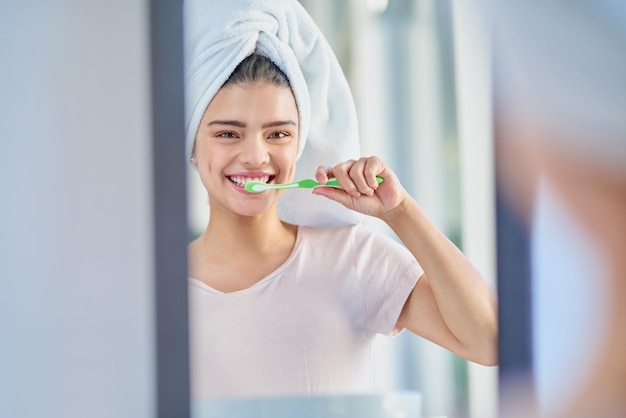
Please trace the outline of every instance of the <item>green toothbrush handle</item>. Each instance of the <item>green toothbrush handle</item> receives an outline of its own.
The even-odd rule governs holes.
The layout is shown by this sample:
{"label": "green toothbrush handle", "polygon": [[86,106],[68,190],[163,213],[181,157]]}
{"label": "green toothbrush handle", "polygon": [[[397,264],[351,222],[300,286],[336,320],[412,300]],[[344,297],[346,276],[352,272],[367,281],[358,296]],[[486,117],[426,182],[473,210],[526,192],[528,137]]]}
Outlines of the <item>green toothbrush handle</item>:
{"label": "green toothbrush handle", "polygon": [[[334,178],[332,178],[325,184],[321,186],[325,186],[336,187],[340,188],[341,186],[339,182]],[[376,178],[378,184],[379,184],[383,183],[384,179],[382,177],[378,176]]]}

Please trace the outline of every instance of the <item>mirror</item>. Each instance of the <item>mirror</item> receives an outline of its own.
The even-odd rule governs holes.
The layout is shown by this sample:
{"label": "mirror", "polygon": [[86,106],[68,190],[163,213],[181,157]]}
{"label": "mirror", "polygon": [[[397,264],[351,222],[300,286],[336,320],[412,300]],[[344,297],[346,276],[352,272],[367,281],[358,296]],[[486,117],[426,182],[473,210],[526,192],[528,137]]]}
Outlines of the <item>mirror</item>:
{"label": "mirror", "polygon": [[[480,19],[469,7],[449,0],[423,0],[367,1],[301,0],[303,4],[327,38],[343,69],[355,99],[358,113],[362,155],[378,155],[389,164],[408,190],[442,231],[465,252],[491,283],[495,282],[493,190],[490,132],[490,82],[488,75],[489,60],[486,41]],[[444,349],[406,331],[394,339],[379,337],[374,348],[376,391],[416,390],[422,394],[423,416],[446,416],[469,413],[470,408],[482,418],[494,416],[496,401],[496,369],[471,364]],[[209,216],[206,194],[195,173],[191,171],[189,204],[191,234],[197,237],[204,229]],[[371,226],[393,236],[384,225],[368,219]]]}

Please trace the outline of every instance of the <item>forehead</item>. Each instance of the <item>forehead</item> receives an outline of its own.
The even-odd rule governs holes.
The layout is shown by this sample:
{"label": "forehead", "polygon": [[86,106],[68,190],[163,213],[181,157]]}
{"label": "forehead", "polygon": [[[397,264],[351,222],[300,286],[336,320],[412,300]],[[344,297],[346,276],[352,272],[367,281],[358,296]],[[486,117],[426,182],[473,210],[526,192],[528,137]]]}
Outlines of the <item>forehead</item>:
{"label": "forehead", "polygon": [[283,118],[287,116],[296,120],[298,119],[298,112],[294,96],[290,88],[261,82],[254,82],[252,83],[244,83],[230,84],[221,88],[210,103],[205,112],[205,116],[208,114],[222,114],[227,113],[231,114],[235,113],[244,116],[250,114],[257,114],[262,113],[267,116],[274,115],[279,115]]}

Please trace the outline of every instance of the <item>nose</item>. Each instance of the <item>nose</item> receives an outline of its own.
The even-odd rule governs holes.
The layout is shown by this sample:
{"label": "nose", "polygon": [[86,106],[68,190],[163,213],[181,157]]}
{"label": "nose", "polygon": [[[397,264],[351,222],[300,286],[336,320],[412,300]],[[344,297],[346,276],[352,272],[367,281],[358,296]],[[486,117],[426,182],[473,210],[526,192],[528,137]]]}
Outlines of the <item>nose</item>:
{"label": "nose", "polygon": [[261,166],[270,161],[268,145],[263,137],[248,137],[242,144],[242,148],[240,153],[240,157],[245,164],[252,166]]}

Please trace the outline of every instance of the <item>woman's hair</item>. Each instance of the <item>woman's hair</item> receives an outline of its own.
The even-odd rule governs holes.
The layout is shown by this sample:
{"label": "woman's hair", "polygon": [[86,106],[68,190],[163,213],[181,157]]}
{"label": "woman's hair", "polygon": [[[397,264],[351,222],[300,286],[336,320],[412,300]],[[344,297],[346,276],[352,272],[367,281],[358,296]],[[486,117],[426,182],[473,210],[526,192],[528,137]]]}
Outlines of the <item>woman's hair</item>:
{"label": "woman's hair", "polygon": [[236,68],[224,84],[223,87],[230,85],[245,84],[257,82],[265,82],[278,87],[286,87],[291,88],[289,81],[285,73],[268,58],[257,53],[253,53],[242,61]]}

